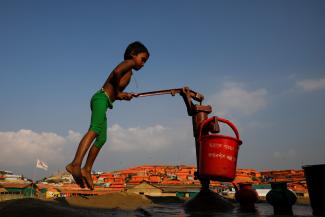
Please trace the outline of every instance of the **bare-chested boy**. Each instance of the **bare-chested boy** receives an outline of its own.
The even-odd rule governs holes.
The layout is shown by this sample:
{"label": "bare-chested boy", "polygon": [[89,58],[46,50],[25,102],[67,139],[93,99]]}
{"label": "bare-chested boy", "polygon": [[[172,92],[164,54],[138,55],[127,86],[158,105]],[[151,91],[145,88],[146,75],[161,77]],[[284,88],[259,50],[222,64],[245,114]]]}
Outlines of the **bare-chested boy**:
{"label": "bare-chested boy", "polygon": [[[90,104],[91,106],[91,123],[88,132],[83,137],[80,142],[74,158],[72,162],[66,166],[66,170],[71,174],[76,182],[80,187],[84,188],[84,181],[89,189],[94,190],[93,181],[91,175],[92,166],[101,148],[106,141],[107,135],[107,123],[106,112],[108,108],[112,109],[114,100],[131,100],[133,96],[132,93],[123,92],[126,87],[129,83],[132,76],[132,69],[136,70],[136,71],[142,68],[149,57],[149,53],[146,47],[141,42],[133,42],[126,48],[124,56],[124,61],[119,64],[110,74],[101,89],[92,96]],[[90,148],[86,162],[82,169],[81,165],[84,157],[89,148]]]}

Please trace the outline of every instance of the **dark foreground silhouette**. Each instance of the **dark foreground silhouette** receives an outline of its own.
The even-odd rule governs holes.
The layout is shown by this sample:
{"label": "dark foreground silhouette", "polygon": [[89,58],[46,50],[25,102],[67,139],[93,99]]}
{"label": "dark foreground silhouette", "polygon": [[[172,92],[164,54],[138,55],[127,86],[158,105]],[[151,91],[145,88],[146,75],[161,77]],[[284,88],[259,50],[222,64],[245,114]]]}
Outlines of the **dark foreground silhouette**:
{"label": "dark foreground silhouette", "polygon": [[117,216],[131,216],[144,215],[148,216],[144,208],[153,205],[152,201],[139,195],[127,193],[112,193],[107,195],[84,197],[73,197],[65,199],[51,200],[53,201],[35,199],[31,198],[7,201],[0,203],[0,216],[3,217],[45,217],[43,216],[52,217],[64,216],[75,217],[97,216],[100,212],[102,214],[106,213],[109,217],[113,212]]}

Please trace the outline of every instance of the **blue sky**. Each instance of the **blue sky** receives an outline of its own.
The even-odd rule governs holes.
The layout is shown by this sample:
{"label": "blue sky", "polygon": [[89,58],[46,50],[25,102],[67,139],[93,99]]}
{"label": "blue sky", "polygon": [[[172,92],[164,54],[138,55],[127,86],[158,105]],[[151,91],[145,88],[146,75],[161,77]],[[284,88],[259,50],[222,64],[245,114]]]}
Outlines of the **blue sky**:
{"label": "blue sky", "polygon": [[[229,119],[237,125],[243,141],[239,154],[238,168],[255,168],[260,170],[298,168],[302,165],[324,163],[325,121],[325,56],[324,1],[275,0],[271,1],[145,1],[82,1],[0,0],[0,96],[1,102],[0,109],[0,167],[31,177],[33,173],[37,176],[45,176],[62,169],[72,159],[80,138],[88,128],[90,116],[89,101],[92,94],[99,89],[111,71],[122,59],[126,45],[136,40],[142,41],[149,49],[151,56],[143,69],[135,73],[127,91],[139,92],[188,86],[206,96],[204,103],[214,106],[212,114]],[[192,133],[191,118],[187,116],[181,97],[167,95],[137,99],[127,102],[115,102],[114,109],[108,112],[109,128],[109,139],[96,161],[94,169],[106,171],[144,164],[195,164],[194,139]],[[49,172],[35,171],[34,166],[37,158],[49,163]],[[232,133],[225,129],[224,133]]]}

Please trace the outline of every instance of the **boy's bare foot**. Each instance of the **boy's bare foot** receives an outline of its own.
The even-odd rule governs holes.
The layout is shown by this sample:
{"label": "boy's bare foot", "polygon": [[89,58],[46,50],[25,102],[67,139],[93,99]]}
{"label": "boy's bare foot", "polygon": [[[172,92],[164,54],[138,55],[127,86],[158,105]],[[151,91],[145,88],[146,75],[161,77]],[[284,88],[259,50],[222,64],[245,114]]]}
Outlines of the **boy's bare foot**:
{"label": "boy's bare foot", "polygon": [[75,166],[71,163],[66,166],[67,173],[68,172],[72,175],[74,180],[75,180],[76,184],[78,184],[81,188],[85,188],[85,186],[83,182],[81,171],[80,167],[76,166]]}
{"label": "boy's bare foot", "polygon": [[84,179],[87,186],[90,190],[93,190],[94,189],[93,182],[91,175],[91,171],[86,170],[84,167],[82,170],[81,168],[81,172],[83,179]]}

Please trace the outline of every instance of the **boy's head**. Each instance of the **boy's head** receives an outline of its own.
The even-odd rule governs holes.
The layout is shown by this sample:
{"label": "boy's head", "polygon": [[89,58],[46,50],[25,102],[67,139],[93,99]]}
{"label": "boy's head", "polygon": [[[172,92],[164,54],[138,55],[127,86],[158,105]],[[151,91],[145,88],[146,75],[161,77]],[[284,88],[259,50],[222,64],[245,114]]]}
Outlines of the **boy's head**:
{"label": "boy's head", "polygon": [[132,56],[136,55],[143,52],[148,54],[148,58],[150,54],[149,53],[147,49],[141,42],[137,41],[136,41],[132,43],[128,45],[128,46],[125,51],[124,56],[124,60],[132,59]]}

